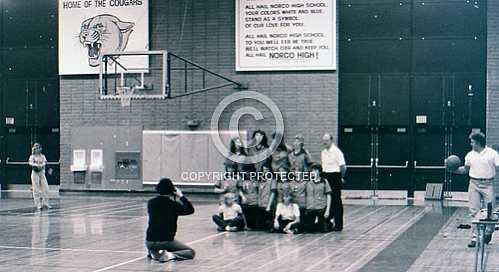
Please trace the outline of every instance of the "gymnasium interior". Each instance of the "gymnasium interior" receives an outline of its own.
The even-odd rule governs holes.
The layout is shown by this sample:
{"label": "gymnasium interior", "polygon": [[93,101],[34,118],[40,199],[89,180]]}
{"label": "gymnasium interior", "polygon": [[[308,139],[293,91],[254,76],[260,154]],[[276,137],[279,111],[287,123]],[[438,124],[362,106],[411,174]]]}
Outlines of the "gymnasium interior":
{"label": "gymnasium interior", "polygon": [[[446,170],[445,159],[454,154],[463,161],[470,150],[470,133],[484,133],[488,147],[499,151],[499,1],[489,0],[0,0],[0,271],[69,271],[76,272],[127,271],[270,271],[274,272],[365,271],[499,271],[499,234],[495,233],[488,244],[479,235],[477,247],[468,248],[472,228],[497,225],[496,209],[481,221],[470,218],[468,195],[470,177]],[[270,140],[273,133],[290,147],[299,134],[313,162],[321,163],[323,136],[328,133],[344,155],[347,168],[340,194],[344,207],[344,224],[342,232],[284,234],[265,231],[218,231],[211,217],[218,212],[218,194],[213,190],[224,168],[231,140],[238,136],[247,145],[256,130],[264,131]],[[144,241],[148,224],[148,200],[156,196],[156,186],[161,178],[170,178],[194,205],[195,214],[179,217],[176,238],[196,250],[194,260],[160,262],[150,259]],[[41,144],[46,163],[44,172],[48,185],[49,209],[38,209],[33,201],[32,169],[28,161],[35,143]],[[499,194],[499,181],[493,180],[493,189]]]}

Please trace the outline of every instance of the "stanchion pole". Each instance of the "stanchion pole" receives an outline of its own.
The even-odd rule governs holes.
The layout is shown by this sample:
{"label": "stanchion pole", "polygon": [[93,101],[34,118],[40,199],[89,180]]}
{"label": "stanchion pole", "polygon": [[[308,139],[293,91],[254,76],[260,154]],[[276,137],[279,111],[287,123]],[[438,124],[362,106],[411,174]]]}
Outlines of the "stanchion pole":
{"label": "stanchion pole", "polygon": [[485,243],[484,239],[485,237],[485,233],[488,226],[494,228],[498,221],[497,219],[482,219],[471,222],[477,227],[478,233],[477,245],[475,253],[474,264],[474,272],[482,272],[486,271],[487,255]]}

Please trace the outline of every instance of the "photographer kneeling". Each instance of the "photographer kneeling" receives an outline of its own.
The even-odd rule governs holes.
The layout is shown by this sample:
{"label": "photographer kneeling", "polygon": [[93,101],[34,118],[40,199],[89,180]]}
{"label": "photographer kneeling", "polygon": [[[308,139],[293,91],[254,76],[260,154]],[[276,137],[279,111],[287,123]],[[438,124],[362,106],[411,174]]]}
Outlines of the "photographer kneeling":
{"label": "photographer kneeling", "polygon": [[[194,258],[195,254],[193,249],[177,240],[174,239],[177,229],[177,222],[178,216],[189,215],[194,213],[194,209],[192,205],[179,189],[174,186],[171,180],[167,178],[162,178],[156,186],[156,190],[160,195],[149,200],[147,205],[149,219],[146,237],[146,246],[149,252],[148,257],[161,262],[165,262],[175,260],[186,260]],[[179,197],[180,202],[176,201],[174,197]]]}

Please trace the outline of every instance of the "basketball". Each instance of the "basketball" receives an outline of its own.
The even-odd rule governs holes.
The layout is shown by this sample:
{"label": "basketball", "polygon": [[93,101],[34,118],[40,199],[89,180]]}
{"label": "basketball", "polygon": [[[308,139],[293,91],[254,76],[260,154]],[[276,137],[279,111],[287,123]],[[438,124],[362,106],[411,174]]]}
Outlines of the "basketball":
{"label": "basketball", "polygon": [[460,165],[461,167],[461,160],[458,156],[454,155],[450,155],[445,161],[446,169],[450,171],[456,170]]}

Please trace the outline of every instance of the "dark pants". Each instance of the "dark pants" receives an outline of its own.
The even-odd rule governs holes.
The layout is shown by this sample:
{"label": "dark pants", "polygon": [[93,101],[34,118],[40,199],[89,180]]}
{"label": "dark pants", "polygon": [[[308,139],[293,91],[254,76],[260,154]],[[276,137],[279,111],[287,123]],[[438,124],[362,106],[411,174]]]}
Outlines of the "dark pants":
{"label": "dark pants", "polygon": [[160,253],[160,250],[165,250],[173,254],[176,260],[184,260],[193,259],[195,255],[195,251],[193,249],[177,240],[171,241],[146,241],[146,246],[150,254],[153,259],[162,261],[165,256],[165,252]]}
{"label": "dark pants", "polygon": [[330,230],[331,226],[330,222],[324,218],[324,215],[325,211],[323,210],[307,210],[304,222],[304,231],[309,232],[327,232]]}
{"label": "dark pants", "polygon": [[247,205],[243,205],[242,208],[244,216],[245,216],[246,222],[247,227],[251,229],[257,229],[259,216],[260,211],[258,207],[259,206]]}
{"label": "dark pants", "polygon": [[[278,219],[277,219],[279,224],[279,228],[276,229],[276,232],[284,233],[284,228],[290,223],[294,221],[295,220],[284,220],[280,215]],[[300,223],[293,223],[295,224],[291,225],[289,229],[295,233],[300,233],[302,229]]]}
{"label": "dark pants", "polygon": [[216,225],[218,226],[219,230],[225,230],[225,229],[227,226],[232,227],[237,227],[237,229],[238,231],[244,229],[245,223],[244,225],[244,220],[243,218],[239,216],[233,219],[229,220],[225,220],[219,215],[213,215],[213,217],[212,218]]}
{"label": "dark pants", "polygon": [[299,208],[300,212],[300,222],[303,226],[304,221],[305,223],[306,217],[306,208],[302,207]]}
{"label": "dark pants", "polygon": [[332,190],[331,196],[332,200],[331,207],[330,216],[329,220],[334,218],[334,229],[343,229],[343,206],[341,196],[341,190],[342,186],[341,173],[335,172],[333,173],[324,173],[326,179],[327,179]]}
{"label": "dark pants", "polygon": [[260,207],[259,210],[258,215],[258,219],[257,228],[260,230],[264,230],[268,231],[272,229],[274,214],[275,213],[271,211],[267,213],[266,208],[264,208]]}
{"label": "dark pants", "polygon": [[298,233],[306,232],[305,231],[305,226],[306,218],[307,213],[306,208],[302,207],[299,208],[300,212],[300,223],[298,227]]}

